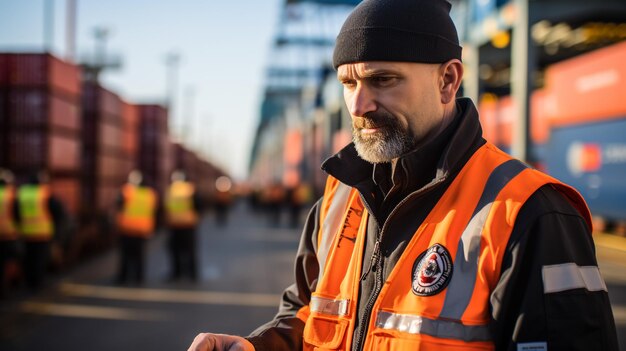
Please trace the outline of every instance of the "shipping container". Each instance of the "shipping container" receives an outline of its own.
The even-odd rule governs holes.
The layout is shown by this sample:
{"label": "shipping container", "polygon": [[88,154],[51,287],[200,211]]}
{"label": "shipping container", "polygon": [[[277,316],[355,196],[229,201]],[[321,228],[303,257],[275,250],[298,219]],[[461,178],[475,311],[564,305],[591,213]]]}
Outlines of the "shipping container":
{"label": "shipping container", "polygon": [[97,115],[98,120],[101,120],[102,122],[121,127],[122,119],[122,107],[123,103],[121,98],[116,94],[98,84],[91,82],[85,82],[82,87],[82,101],[84,113],[90,115]]}
{"label": "shipping container", "polygon": [[123,102],[122,105],[122,117],[123,127],[122,148],[125,153],[135,159],[137,158],[139,146],[139,110],[137,106],[131,103]]}
{"label": "shipping container", "polygon": [[626,41],[618,44],[591,52],[550,66],[546,71],[546,88],[554,97],[555,108],[553,110],[554,115],[550,116],[552,124],[556,126],[562,126],[580,123],[591,123],[613,118],[620,118],[626,114],[626,56]]}
{"label": "shipping container", "polygon": [[76,177],[57,177],[53,176],[50,180],[50,187],[53,194],[63,205],[64,207],[73,218],[78,218],[80,207],[81,189],[80,178]]}
{"label": "shipping container", "polygon": [[81,68],[75,65],[61,60],[47,53],[4,53],[0,55],[0,86],[26,87],[29,88],[46,88],[52,92],[68,96],[74,98],[80,95],[81,87]]}
{"label": "shipping container", "polygon": [[8,167],[14,171],[27,172],[31,172],[44,169],[51,173],[76,173],[80,170],[81,143],[78,138],[55,132],[42,129],[13,129],[10,134],[7,160]]}
{"label": "shipping container", "polygon": [[546,151],[546,164],[548,172],[560,180],[575,187],[585,198],[591,210],[593,215],[603,217],[609,220],[626,220],[626,184],[624,180],[626,173],[626,115],[619,119],[615,119],[593,123],[580,124],[556,128],[552,129],[551,140]]}
{"label": "shipping container", "polygon": [[27,88],[11,87],[7,95],[8,100],[7,115],[8,124],[17,128],[33,128],[64,129],[69,132],[76,134],[80,132],[81,128],[80,108],[78,98],[70,99],[64,96],[53,93],[46,89],[38,88]]}

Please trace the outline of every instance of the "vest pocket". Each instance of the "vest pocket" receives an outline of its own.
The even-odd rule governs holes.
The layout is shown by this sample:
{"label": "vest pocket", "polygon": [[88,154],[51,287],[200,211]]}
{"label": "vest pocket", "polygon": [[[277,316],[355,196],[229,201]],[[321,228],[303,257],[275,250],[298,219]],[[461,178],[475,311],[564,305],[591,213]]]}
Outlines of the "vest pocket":
{"label": "vest pocket", "polygon": [[449,351],[492,351],[496,348],[489,342],[465,342],[458,340],[438,338],[427,335],[419,334],[410,334],[394,331],[387,331],[377,330],[372,333],[370,347],[365,349],[374,350],[413,351],[440,351],[444,350]]}
{"label": "vest pocket", "polygon": [[348,325],[348,321],[322,317],[321,316],[311,315],[308,319],[305,326],[303,334],[305,350],[337,350],[342,345]]}

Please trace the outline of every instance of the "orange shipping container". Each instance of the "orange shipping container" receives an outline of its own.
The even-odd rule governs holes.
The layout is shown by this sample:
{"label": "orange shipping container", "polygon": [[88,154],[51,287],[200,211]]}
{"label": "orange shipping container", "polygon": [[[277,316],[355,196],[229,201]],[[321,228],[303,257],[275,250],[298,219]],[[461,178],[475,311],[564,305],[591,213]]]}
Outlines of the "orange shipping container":
{"label": "orange shipping container", "polygon": [[555,98],[555,110],[551,120],[554,125],[564,125],[591,122],[615,118],[620,118],[626,115],[626,56],[626,41],[621,43],[552,65],[546,72],[546,88]]}

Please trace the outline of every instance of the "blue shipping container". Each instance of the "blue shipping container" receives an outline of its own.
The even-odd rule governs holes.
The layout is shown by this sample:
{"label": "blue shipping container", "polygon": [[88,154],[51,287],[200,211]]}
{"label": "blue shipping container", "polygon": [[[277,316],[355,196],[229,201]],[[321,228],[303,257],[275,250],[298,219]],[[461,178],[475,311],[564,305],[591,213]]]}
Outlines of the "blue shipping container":
{"label": "blue shipping container", "polygon": [[549,173],[560,180],[576,188],[583,196],[587,202],[593,214],[611,220],[626,220],[626,118],[588,124],[556,128],[552,130],[549,144],[546,153],[546,166]]}

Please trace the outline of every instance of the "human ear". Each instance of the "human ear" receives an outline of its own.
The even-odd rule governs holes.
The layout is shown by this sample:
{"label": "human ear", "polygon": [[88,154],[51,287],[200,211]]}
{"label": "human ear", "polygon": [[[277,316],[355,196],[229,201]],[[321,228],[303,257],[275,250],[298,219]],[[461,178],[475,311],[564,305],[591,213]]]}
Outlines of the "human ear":
{"label": "human ear", "polygon": [[459,90],[463,75],[463,64],[457,59],[453,59],[444,63],[440,67],[440,87],[439,85],[441,99],[441,103],[447,104],[455,100],[457,91]]}

